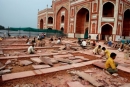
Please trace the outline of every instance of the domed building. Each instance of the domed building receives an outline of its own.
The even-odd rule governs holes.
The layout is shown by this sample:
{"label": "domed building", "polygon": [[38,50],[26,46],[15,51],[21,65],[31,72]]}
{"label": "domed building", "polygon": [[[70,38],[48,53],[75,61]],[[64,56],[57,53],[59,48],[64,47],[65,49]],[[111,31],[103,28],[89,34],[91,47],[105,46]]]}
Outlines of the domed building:
{"label": "domed building", "polygon": [[38,12],[38,22],[37,27],[41,29],[45,29],[50,28],[60,30],[62,30],[68,37],[73,38],[88,38],[88,34],[89,36],[90,34],[92,39],[96,39],[97,34],[98,35],[100,40],[104,40],[106,36],[111,35],[113,40],[114,41],[119,40],[117,39],[121,36],[125,36],[125,38],[128,38],[130,35],[130,0],[52,0],[52,8],[47,8]]}

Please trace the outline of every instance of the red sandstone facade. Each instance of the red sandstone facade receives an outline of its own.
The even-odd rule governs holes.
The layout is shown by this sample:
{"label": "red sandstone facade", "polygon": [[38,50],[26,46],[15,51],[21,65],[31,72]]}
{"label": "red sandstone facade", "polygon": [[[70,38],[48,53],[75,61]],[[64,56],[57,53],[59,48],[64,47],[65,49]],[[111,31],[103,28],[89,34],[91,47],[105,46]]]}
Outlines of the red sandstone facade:
{"label": "red sandstone facade", "polygon": [[54,29],[61,30],[69,36],[67,37],[76,38],[82,38],[86,37],[86,39],[88,35],[92,35],[91,36],[92,39],[96,39],[96,36],[99,35],[99,39],[105,39],[105,36],[110,35],[112,35],[113,41],[117,40],[120,36],[126,36],[126,39],[130,34],[130,1],[128,0],[52,0],[52,8],[48,8],[38,12],[38,28],[43,29],[51,28]]}

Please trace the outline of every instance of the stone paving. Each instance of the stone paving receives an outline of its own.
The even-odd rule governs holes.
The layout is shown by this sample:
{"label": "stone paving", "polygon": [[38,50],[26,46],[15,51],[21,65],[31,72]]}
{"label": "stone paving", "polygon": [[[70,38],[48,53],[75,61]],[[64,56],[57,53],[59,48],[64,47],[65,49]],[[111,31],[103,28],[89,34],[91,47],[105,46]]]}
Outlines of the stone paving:
{"label": "stone paving", "polygon": [[[32,65],[33,68],[37,70],[33,70],[21,72],[6,74],[2,75],[2,80],[5,81],[16,79],[28,77],[33,76],[42,75],[50,73],[57,72],[61,71],[68,70],[80,67],[83,67],[88,65],[92,65],[92,64],[101,68],[104,68],[104,62],[102,62],[102,59],[97,60],[89,61],[89,59],[85,58],[82,56],[74,56],[70,53],[73,53],[73,51],[63,52],[59,51],[45,52],[43,55],[40,50],[37,54],[31,55],[14,56],[2,57],[0,57],[0,60],[3,59],[25,58],[29,57],[32,61],[38,63],[38,64],[43,63],[48,64],[50,65]],[[124,71],[128,73],[130,73],[130,66],[128,65],[129,63],[129,61],[124,59],[123,56],[124,58],[124,53],[122,52],[117,51],[119,50],[115,50],[109,49],[111,48],[105,45],[101,42],[97,43],[99,44],[106,47],[107,48],[112,52],[114,52],[118,54],[116,59],[114,60],[120,64],[117,68],[120,70]],[[68,64],[60,66],[52,67],[48,66],[51,65],[54,63],[58,63],[57,58],[60,58],[60,62],[63,57],[63,63],[64,61],[68,62],[66,61],[70,60],[74,62],[70,62],[72,63],[68,65]],[[93,55],[92,50],[93,49],[87,50],[86,49],[77,51],[78,52],[89,55],[92,55],[98,58],[100,58],[100,55]],[[79,87],[78,85],[80,85],[80,87],[85,87],[82,84],[77,81],[78,82],[67,82],[68,86],[71,87],[77,87],[75,86]],[[42,56],[50,56],[50,55],[54,57],[52,58],[48,58],[44,60],[37,57]],[[89,73],[94,73],[97,71],[92,70],[88,70],[87,72],[87,70],[84,72]],[[22,65],[27,65],[25,64],[30,62],[28,61],[27,63],[27,60],[22,60],[24,64]],[[70,43],[69,40],[68,41],[64,41],[64,43]],[[44,48],[37,47],[37,49],[42,49]],[[87,79],[90,76],[86,76]],[[60,48],[58,47],[53,47],[56,48]],[[72,40],[71,43],[73,42]],[[21,48],[24,49],[26,48]],[[63,48],[62,46],[61,48]],[[20,49],[19,47],[18,49]],[[34,57],[36,58],[33,58]],[[51,60],[48,60],[49,59]],[[45,61],[46,60],[48,61]],[[91,77],[90,78],[91,80]]]}

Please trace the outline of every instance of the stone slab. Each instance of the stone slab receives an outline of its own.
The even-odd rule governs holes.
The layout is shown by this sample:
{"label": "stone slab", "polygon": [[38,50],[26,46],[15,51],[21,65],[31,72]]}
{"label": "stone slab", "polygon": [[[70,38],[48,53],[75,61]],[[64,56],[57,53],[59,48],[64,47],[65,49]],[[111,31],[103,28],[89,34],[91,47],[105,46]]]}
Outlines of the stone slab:
{"label": "stone slab", "polygon": [[5,81],[14,79],[27,77],[32,76],[36,75],[35,74],[33,71],[27,71],[23,72],[13,73],[10,74],[2,75],[2,81]]}
{"label": "stone slab", "polygon": [[46,73],[50,73],[58,71],[58,69],[54,67],[50,68],[44,69],[39,69],[41,72],[45,74]]}
{"label": "stone slab", "polygon": [[12,71],[8,69],[4,70],[2,70],[0,71],[0,75],[7,74],[5,73],[10,73]]}
{"label": "stone slab", "polygon": [[55,67],[58,71],[70,69],[75,67],[72,66],[70,65],[63,65],[65,66],[61,66]]}
{"label": "stone slab", "polygon": [[2,49],[1,51],[0,49],[0,55],[3,55],[4,54]]}
{"label": "stone slab", "polygon": [[86,65],[90,65],[94,63],[95,62],[102,61],[100,60],[94,60],[90,61],[82,62],[82,64]]}
{"label": "stone slab", "polygon": [[75,58],[81,59],[85,57],[82,56],[75,56]]}
{"label": "stone slab", "polygon": [[96,62],[94,62],[93,65],[94,65],[101,68],[105,68],[105,63],[104,63],[100,61]]}
{"label": "stone slab", "polygon": [[19,57],[17,56],[10,56],[6,57],[0,57],[0,59],[14,59]]}
{"label": "stone slab", "polygon": [[1,65],[0,70],[1,70],[5,69],[6,65],[2,66]]}
{"label": "stone slab", "polygon": [[130,83],[125,83],[124,85],[118,87],[130,87]]}
{"label": "stone slab", "polygon": [[38,64],[43,63],[41,59],[37,57],[35,58],[30,58],[33,62],[38,63]]}
{"label": "stone slab", "polygon": [[49,68],[51,66],[47,65],[33,65],[31,66],[35,69],[40,69]]}
{"label": "stone slab", "polygon": [[76,72],[76,74],[80,77],[81,77],[85,80],[90,82],[92,84],[97,87],[103,86],[103,84],[97,82],[95,78],[91,76],[90,75],[83,72]]}
{"label": "stone slab", "polygon": [[32,71],[36,74],[34,75],[41,75],[43,73],[39,70],[34,70]]}
{"label": "stone slab", "polygon": [[50,61],[54,64],[58,63],[58,60],[51,58]]}
{"label": "stone slab", "polygon": [[34,63],[28,60],[20,60],[19,62],[21,66],[25,65],[26,66],[31,64]]}
{"label": "stone slab", "polygon": [[57,60],[60,62],[67,63],[71,63],[73,62],[68,59],[59,58]]}
{"label": "stone slab", "polygon": [[51,61],[50,62],[50,57],[44,57],[40,56],[41,61],[46,64],[53,65]]}
{"label": "stone slab", "polygon": [[72,63],[79,63],[83,61],[82,59],[78,59],[76,60],[72,60]]}
{"label": "stone slab", "polygon": [[[21,47],[13,48],[9,47],[11,48],[0,48],[3,50],[25,50],[29,48],[27,47]],[[60,47],[35,47],[35,49],[51,49],[58,48]]]}
{"label": "stone slab", "polygon": [[11,64],[13,62],[11,60],[7,60],[5,64],[6,65]]}
{"label": "stone slab", "polygon": [[74,67],[74,68],[86,66],[84,64],[80,63],[74,63],[76,64],[72,64],[70,65]]}
{"label": "stone slab", "polygon": [[74,82],[67,82],[67,85],[70,87],[86,87],[80,83],[81,82],[76,81]]}
{"label": "stone slab", "polygon": [[[69,57],[68,59],[71,60],[75,60],[77,58],[73,57]],[[78,57],[78,59],[79,59],[79,58]]]}
{"label": "stone slab", "polygon": [[117,68],[117,69],[130,73],[130,69],[126,67],[122,66],[119,65]]}
{"label": "stone slab", "polygon": [[68,57],[72,57],[74,55],[70,54],[65,54],[67,55],[55,55],[52,57],[57,58],[61,58]]}

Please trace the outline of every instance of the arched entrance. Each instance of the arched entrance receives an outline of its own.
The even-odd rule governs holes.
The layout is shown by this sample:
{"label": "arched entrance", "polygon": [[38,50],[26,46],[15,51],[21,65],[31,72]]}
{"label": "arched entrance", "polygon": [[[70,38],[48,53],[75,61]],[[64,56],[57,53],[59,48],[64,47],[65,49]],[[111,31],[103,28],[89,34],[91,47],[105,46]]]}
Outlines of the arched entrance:
{"label": "arched entrance", "polygon": [[61,23],[64,23],[64,15],[62,15],[61,19]]}
{"label": "arched entrance", "polygon": [[56,29],[61,30],[61,26],[63,26],[64,30],[64,33],[67,33],[68,23],[68,10],[64,7],[62,7],[57,13],[56,20],[57,18],[56,25]]}
{"label": "arched entrance", "polygon": [[61,31],[64,32],[64,28],[62,26]]}
{"label": "arched entrance", "polygon": [[129,36],[130,34],[130,9],[127,9],[124,14],[123,27],[123,32],[122,30],[123,34],[122,32],[123,36]]}
{"label": "arched entrance", "polygon": [[87,39],[88,37],[88,26],[85,30],[84,38]]}
{"label": "arched entrance", "polygon": [[105,40],[105,36],[107,36],[108,34],[108,36],[112,35],[112,26],[108,24],[107,24],[103,26],[102,25],[101,33],[102,37],[100,38],[103,40]]}
{"label": "arched entrance", "polygon": [[50,30],[52,30],[52,28],[47,28]]}
{"label": "arched entrance", "polygon": [[40,22],[40,29],[43,29],[43,19],[41,19]]}
{"label": "arched entrance", "polygon": [[77,14],[77,16],[76,20],[77,18],[76,23],[76,33],[80,34],[84,34],[85,32],[85,28],[90,26],[88,26],[89,24],[89,11],[85,8],[83,8],[79,10]]}
{"label": "arched entrance", "polygon": [[113,3],[109,2],[108,2],[104,4],[103,7],[103,17],[114,17],[114,7]]}
{"label": "arched entrance", "polygon": [[48,19],[48,24],[53,24],[53,19],[54,18],[50,17]]}

